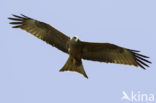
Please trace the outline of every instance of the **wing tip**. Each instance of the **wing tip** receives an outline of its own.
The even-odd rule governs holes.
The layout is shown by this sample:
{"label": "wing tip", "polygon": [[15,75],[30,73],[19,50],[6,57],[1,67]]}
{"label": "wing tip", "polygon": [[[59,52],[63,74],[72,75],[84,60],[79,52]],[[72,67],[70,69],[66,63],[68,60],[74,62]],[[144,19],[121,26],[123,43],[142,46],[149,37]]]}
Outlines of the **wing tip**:
{"label": "wing tip", "polygon": [[10,14],[14,17],[12,18],[13,17],[9,17],[7,18],[11,20],[22,21],[28,19],[32,19],[30,17],[26,16],[23,14],[18,15],[12,14]]}
{"label": "wing tip", "polygon": [[21,28],[21,27],[25,21],[25,20],[32,19],[30,18],[29,17],[22,14],[21,13],[19,17],[19,15],[11,14],[13,17],[8,17],[9,20],[13,20],[14,21],[8,23],[16,26],[12,26],[12,28]]}
{"label": "wing tip", "polygon": [[[138,66],[145,70],[147,69],[144,67],[151,67],[146,63],[152,64],[152,62],[146,59],[148,58],[149,58],[149,57],[138,53],[139,52],[141,52],[137,50],[133,50],[129,49],[133,54],[135,58],[137,65]],[[137,53],[136,53],[136,52],[137,52]]]}

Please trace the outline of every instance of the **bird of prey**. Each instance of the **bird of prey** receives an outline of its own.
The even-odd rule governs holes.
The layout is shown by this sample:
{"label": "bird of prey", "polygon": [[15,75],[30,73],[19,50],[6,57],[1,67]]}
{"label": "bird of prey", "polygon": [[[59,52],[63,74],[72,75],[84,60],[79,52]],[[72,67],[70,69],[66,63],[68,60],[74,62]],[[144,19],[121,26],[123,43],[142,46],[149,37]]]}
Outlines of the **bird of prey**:
{"label": "bird of prey", "polygon": [[48,24],[39,21],[31,18],[22,14],[20,16],[16,15],[12,15],[14,16],[10,18],[7,18],[14,21],[9,23],[14,25],[13,28],[20,28],[30,33],[40,39],[57,48],[65,53],[69,54],[69,57],[67,61],[60,71],[60,72],[69,71],[76,72],[81,74],[85,77],[88,78],[87,74],[86,73],[82,64],[82,59],[96,61],[108,63],[123,64],[128,65],[132,65],[138,67],[138,66],[144,69],[146,68],[144,67],[150,67],[146,64],[148,63],[152,63],[146,59],[150,57],[148,57],[139,53],[139,51],[135,50],[129,49],[112,44],[108,43],[102,43],[88,42],[82,41],[77,37],[75,36],[71,37],[71,38],[56,29]]}

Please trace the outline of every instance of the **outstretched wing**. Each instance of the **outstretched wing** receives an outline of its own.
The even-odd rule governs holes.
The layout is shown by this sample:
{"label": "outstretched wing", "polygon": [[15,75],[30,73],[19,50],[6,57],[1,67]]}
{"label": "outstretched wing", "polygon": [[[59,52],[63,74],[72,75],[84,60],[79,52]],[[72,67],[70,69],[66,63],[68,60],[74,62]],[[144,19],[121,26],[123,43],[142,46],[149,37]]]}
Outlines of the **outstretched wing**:
{"label": "outstretched wing", "polygon": [[85,59],[90,60],[103,62],[110,63],[122,64],[129,65],[139,66],[144,69],[146,68],[144,66],[150,67],[145,63],[152,63],[149,61],[145,59],[150,57],[148,57],[143,55],[142,55],[138,53],[140,51],[132,50],[120,47],[119,46],[107,43],[93,43],[85,42],[81,41],[82,47],[83,45],[82,52],[82,58]]}
{"label": "outstretched wing", "polygon": [[67,43],[70,38],[53,27],[48,24],[33,19],[24,15],[19,16],[15,15],[12,15],[15,17],[11,18],[9,18],[7,19],[14,20],[13,22],[10,22],[10,24],[14,24],[13,28],[20,28],[30,33],[40,39],[52,45],[66,53],[68,53],[67,44]]}

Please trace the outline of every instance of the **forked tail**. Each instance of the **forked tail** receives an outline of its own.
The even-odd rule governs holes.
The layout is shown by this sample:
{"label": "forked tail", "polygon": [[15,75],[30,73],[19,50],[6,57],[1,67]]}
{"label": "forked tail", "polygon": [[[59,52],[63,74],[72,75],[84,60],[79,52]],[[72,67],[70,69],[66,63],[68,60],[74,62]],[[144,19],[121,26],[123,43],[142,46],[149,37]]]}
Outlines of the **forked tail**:
{"label": "forked tail", "polygon": [[76,72],[81,74],[85,77],[88,78],[88,76],[87,76],[83,67],[82,62],[81,60],[78,60],[74,58],[71,56],[70,55],[66,63],[63,67],[64,68],[60,69],[60,72],[71,71],[72,72]]}

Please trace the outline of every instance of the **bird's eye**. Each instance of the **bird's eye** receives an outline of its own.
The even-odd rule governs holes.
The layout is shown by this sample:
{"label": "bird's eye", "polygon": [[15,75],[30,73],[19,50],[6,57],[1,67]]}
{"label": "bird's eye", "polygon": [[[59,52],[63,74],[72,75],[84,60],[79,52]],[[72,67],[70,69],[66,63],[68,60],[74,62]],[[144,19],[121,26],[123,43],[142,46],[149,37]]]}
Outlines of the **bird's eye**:
{"label": "bird's eye", "polygon": [[73,37],[73,39],[76,39],[76,37]]}

